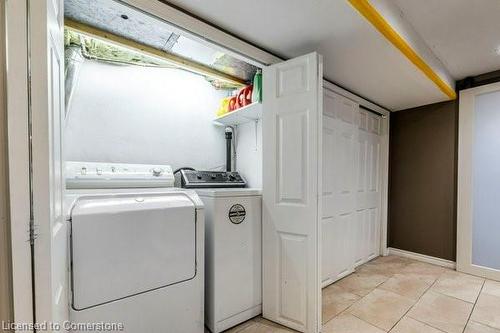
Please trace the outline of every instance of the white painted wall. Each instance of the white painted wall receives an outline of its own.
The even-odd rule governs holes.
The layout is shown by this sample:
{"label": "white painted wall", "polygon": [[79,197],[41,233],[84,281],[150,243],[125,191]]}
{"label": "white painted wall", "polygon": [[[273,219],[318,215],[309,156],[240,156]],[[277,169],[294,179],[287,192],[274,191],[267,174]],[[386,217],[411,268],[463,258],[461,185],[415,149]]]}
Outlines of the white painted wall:
{"label": "white painted wall", "polygon": [[225,164],[225,147],[224,128],[213,125],[212,121],[221,98],[225,96],[226,92],[216,90],[202,77],[182,70],[106,64],[93,61],[84,61],[68,111],[65,130],[66,160],[132,163],[171,164],[173,168],[189,166],[199,169],[212,169]]}
{"label": "white painted wall", "polygon": [[251,122],[240,125],[237,128],[237,143],[236,152],[237,164],[236,168],[246,180],[249,187],[258,188],[262,188],[262,122],[258,121],[257,123]]}
{"label": "white painted wall", "polygon": [[[213,125],[212,121],[221,99],[226,96],[228,92],[215,90],[203,77],[181,70],[107,64],[95,61],[85,61],[82,66],[68,110],[65,127],[65,160],[107,162],[161,164],[169,164],[174,168],[188,166],[203,170],[225,167],[225,141],[224,128]],[[261,124],[257,129],[257,144],[254,122],[238,126],[237,133],[237,168],[253,187],[261,187]]]}

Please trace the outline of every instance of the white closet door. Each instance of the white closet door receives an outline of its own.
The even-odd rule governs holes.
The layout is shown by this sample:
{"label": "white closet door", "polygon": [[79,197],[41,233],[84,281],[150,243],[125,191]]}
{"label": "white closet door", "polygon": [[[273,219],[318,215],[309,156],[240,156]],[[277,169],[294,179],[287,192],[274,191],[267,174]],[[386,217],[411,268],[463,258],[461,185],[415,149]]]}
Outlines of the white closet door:
{"label": "white closet door", "polygon": [[363,264],[379,255],[380,233],[380,205],[381,201],[380,188],[380,145],[381,117],[362,109],[359,112],[359,119],[357,141],[357,168],[356,209],[359,217],[358,224],[361,233],[359,237],[358,250],[355,265]]}
{"label": "white closet door", "polygon": [[358,105],[350,100],[325,89],[323,119],[323,189],[322,204],[323,208],[322,229],[322,285],[325,286],[353,272],[355,267],[368,261],[379,255],[380,231],[380,138],[381,117],[361,109]]}
{"label": "white closet door", "polygon": [[325,89],[324,99],[323,138],[323,201],[322,238],[324,243],[322,247],[323,251],[322,256],[324,270],[322,275],[323,279],[323,285],[333,282],[352,272],[355,249],[353,246],[356,233],[355,229],[355,194],[354,190],[355,174],[353,167],[355,162],[354,145],[356,130],[357,105],[353,102]]}
{"label": "white closet door", "polygon": [[263,314],[266,318],[302,332],[317,333],[321,328],[320,249],[321,237],[319,239],[321,210],[318,200],[321,192],[321,134],[322,76],[321,57],[314,53],[264,68],[263,77],[264,111],[263,116],[263,165],[264,170],[263,187]]}
{"label": "white closet door", "polygon": [[35,241],[34,255],[35,303],[36,318],[38,322],[62,323],[69,318],[67,239],[68,231],[63,208],[63,195],[65,187],[63,175],[62,134],[64,115],[64,45],[63,36],[64,14],[62,0],[29,0],[29,18],[30,22],[31,62],[30,70],[31,76],[32,133],[33,207],[34,222],[37,227],[38,237]]}

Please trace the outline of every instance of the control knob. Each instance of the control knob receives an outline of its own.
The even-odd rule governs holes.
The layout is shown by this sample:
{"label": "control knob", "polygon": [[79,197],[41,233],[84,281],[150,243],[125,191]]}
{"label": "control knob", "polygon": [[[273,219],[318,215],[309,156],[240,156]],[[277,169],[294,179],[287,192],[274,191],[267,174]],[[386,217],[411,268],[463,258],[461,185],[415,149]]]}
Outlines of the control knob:
{"label": "control knob", "polygon": [[153,168],[152,171],[153,176],[158,177],[162,175],[163,172],[164,171],[158,168]]}

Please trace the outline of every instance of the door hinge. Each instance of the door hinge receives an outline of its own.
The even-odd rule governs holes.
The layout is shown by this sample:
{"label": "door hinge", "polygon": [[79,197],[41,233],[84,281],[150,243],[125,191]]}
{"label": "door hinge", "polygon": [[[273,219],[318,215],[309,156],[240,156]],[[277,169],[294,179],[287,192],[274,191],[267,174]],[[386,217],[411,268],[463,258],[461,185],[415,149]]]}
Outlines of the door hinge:
{"label": "door hinge", "polygon": [[34,245],[35,240],[37,239],[39,235],[37,231],[37,228],[39,228],[35,225],[34,220],[30,220],[29,227],[29,239],[30,245]]}

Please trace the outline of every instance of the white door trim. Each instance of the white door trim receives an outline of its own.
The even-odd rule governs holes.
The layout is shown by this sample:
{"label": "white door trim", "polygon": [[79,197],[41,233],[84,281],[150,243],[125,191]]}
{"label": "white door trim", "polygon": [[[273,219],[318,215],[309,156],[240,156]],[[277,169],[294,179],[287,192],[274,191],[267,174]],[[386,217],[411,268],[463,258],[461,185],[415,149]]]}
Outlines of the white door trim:
{"label": "white door trim", "polygon": [[[28,118],[29,103],[28,96],[28,65],[27,10],[26,1],[8,0],[6,4],[7,87],[8,148],[11,240],[14,321],[20,323],[33,323],[32,277],[31,264],[31,251],[29,239],[30,210],[29,149]],[[16,332],[32,332],[20,330]]]}
{"label": "white door trim", "polygon": [[381,177],[380,175],[381,183],[381,209],[380,213],[381,229],[380,235],[381,239],[380,244],[380,253],[383,257],[388,255],[388,206],[389,184],[389,154],[390,112],[387,112],[382,120],[381,149],[381,162],[380,169]]}
{"label": "white door trim", "polygon": [[496,280],[500,280],[500,270],[477,266],[472,263],[472,232],[473,210],[472,202],[473,182],[472,176],[473,170],[472,156],[473,152],[474,128],[474,113],[475,97],[482,94],[498,91],[500,91],[500,82],[486,85],[460,91],[459,106],[459,127],[458,150],[458,179],[457,202],[457,270],[463,272]]}

